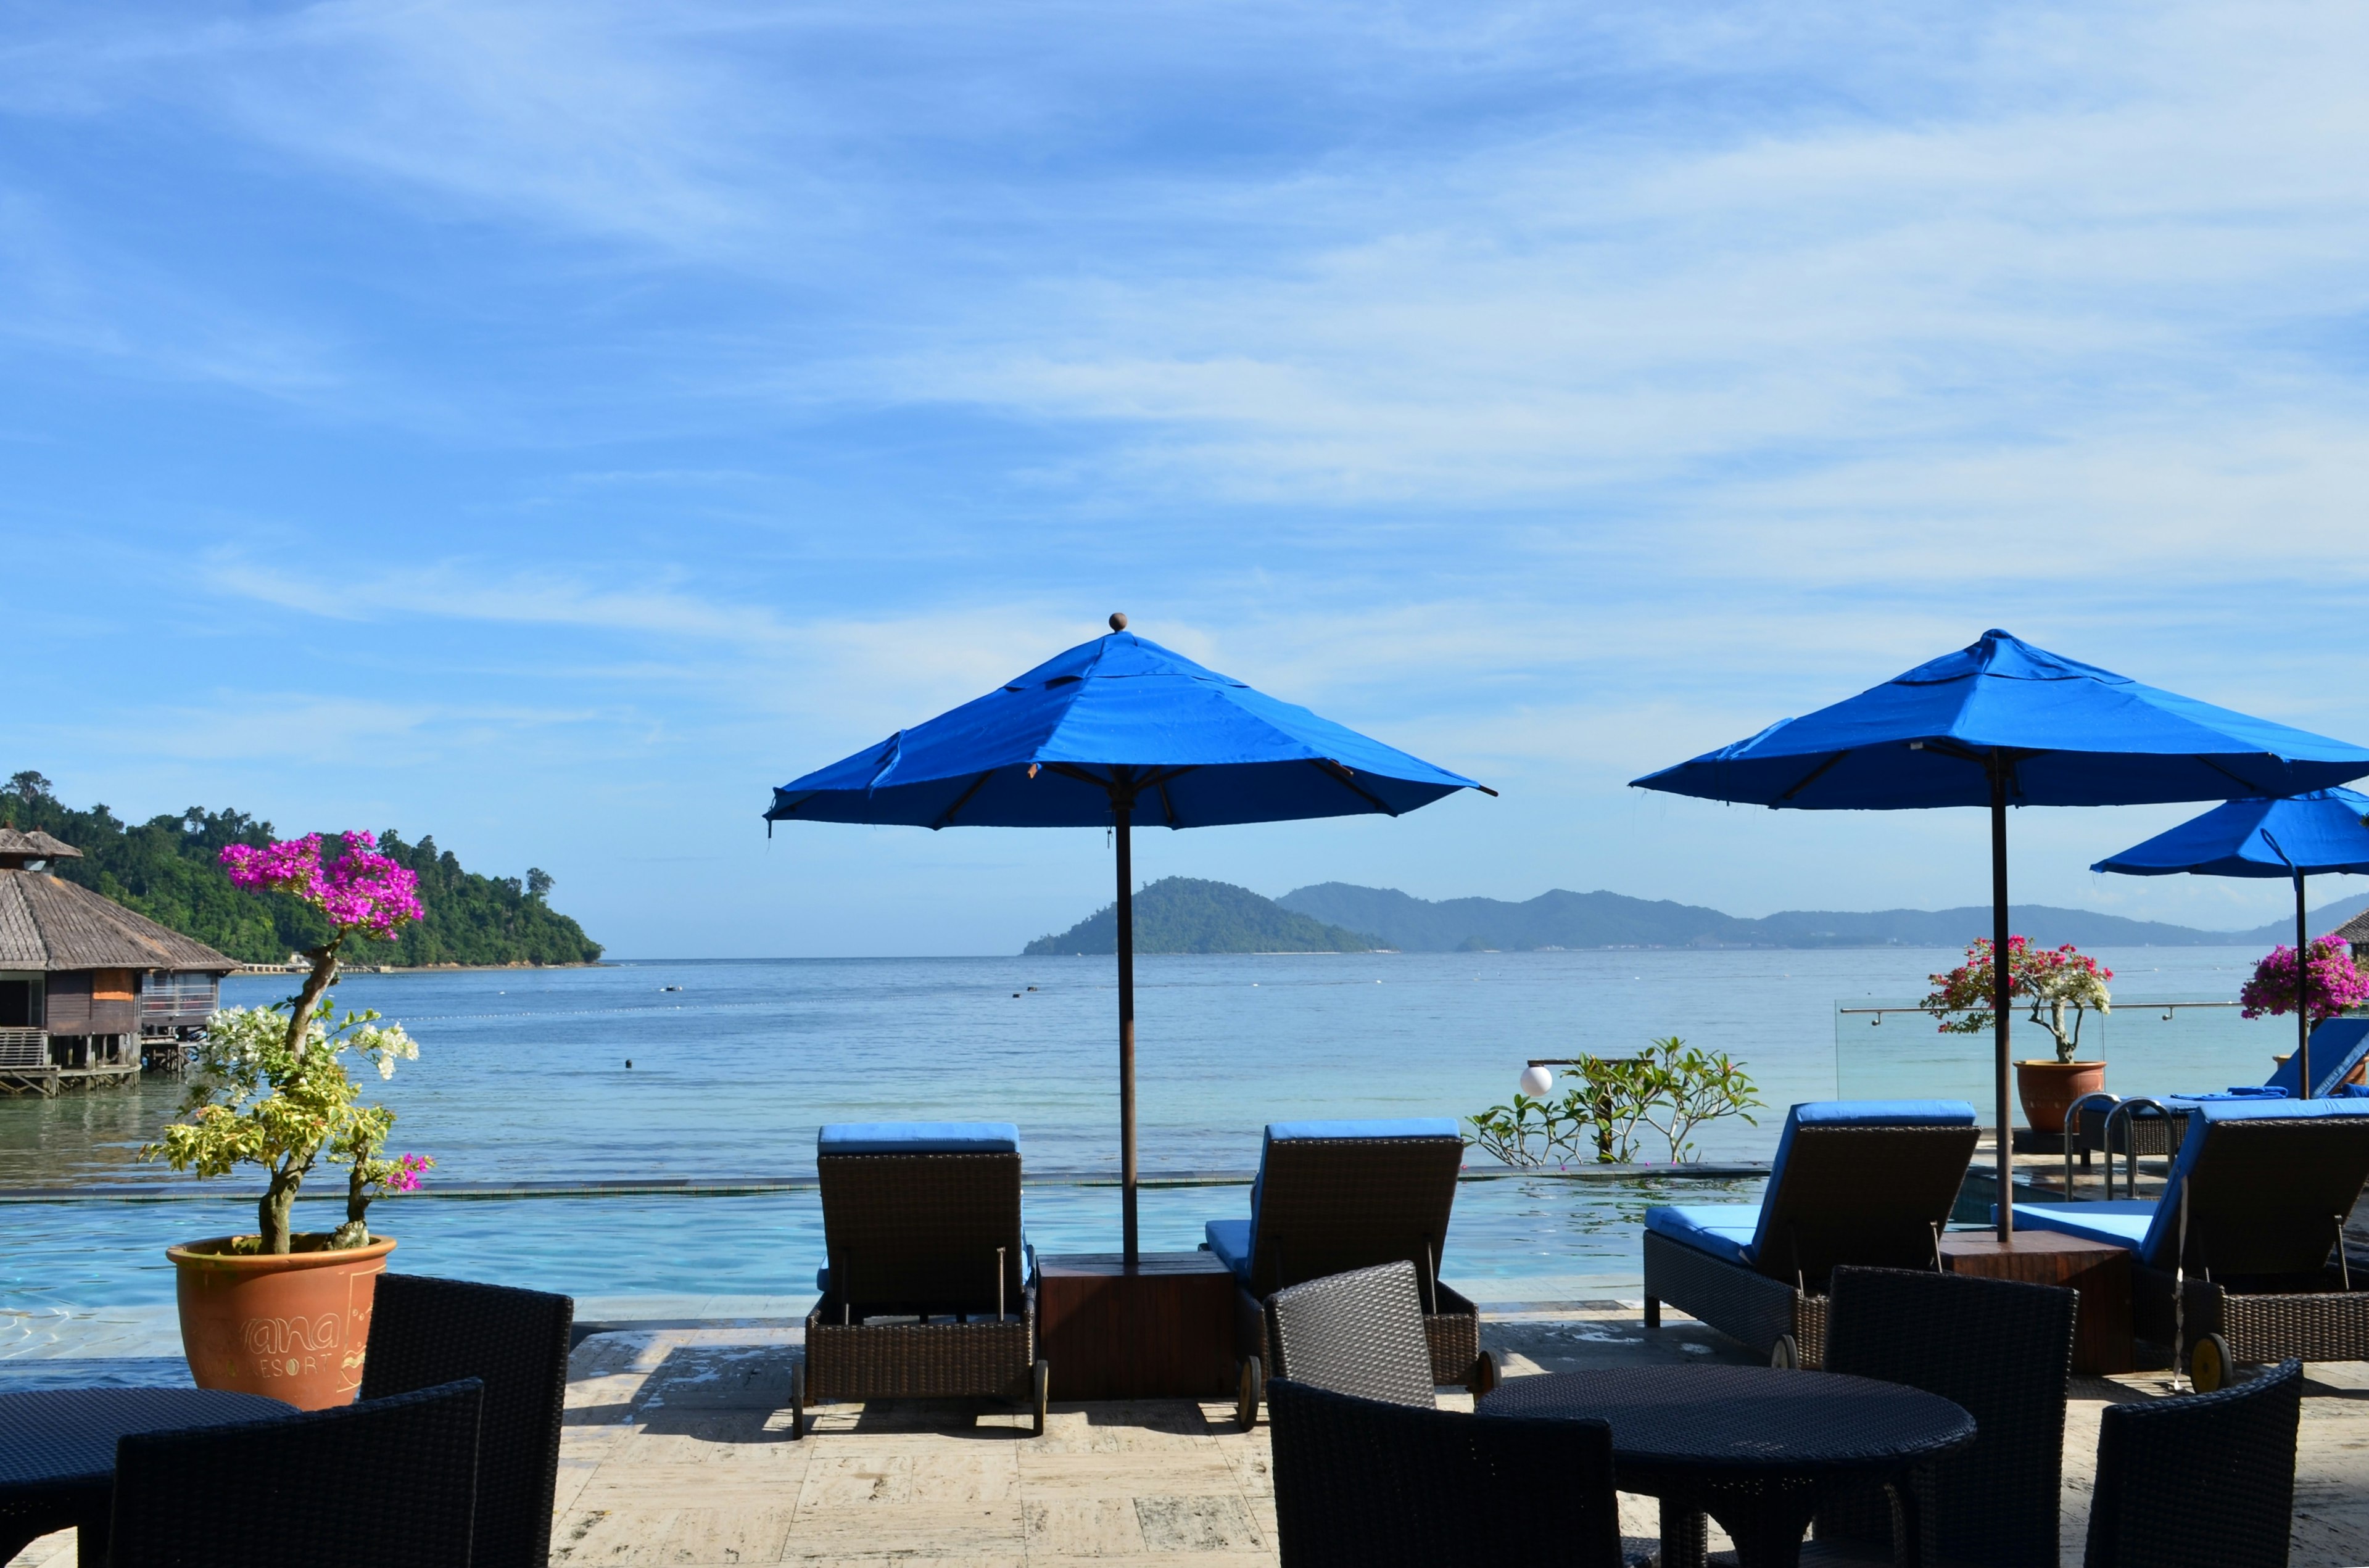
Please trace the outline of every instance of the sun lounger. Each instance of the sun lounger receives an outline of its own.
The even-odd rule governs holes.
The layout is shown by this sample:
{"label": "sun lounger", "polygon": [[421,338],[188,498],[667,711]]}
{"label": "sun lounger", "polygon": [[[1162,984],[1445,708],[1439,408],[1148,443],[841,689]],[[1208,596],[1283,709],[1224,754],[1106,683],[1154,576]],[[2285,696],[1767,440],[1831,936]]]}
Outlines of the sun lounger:
{"label": "sun lounger", "polygon": [[1645,1324],[1657,1328],[1665,1301],[1782,1365],[1818,1366],[1824,1358],[1827,1276],[1837,1265],[1928,1269],[1937,1266],[1938,1233],[1950,1217],[1979,1137],[1973,1107],[1962,1101],[1815,1101],[1790,1108],[1760,1206],[1662,1206],[1647,1208],[1643,1239]]}
{"label": "sun lounger", "polygon": [[802,1382],[794,1379],[794,1431],[803,1435],[805,1402],[843,1399],[992,1397],[1028,1402],[1040,1436],[1046,1421],[1048,1368],[1036,1356],[1036,1274],[1021,1225],[1021,1161],[1016,1127],[995,1123],[887,1123],[826,1125],[818,1135],[818,1164],[829,1264],[817,1276],[821,1298],[807,1318]]}
{"label": "sun lounger", "polygon": [[[2066,1191],[2071,1192],[2071,1158],[2077,1153],[2086,1170],[2094,1152],[2120,1155],[2137,1155],[2168,1156],[2175,1152],[2186,1124],[2184,1115],[2167,1116],[2142,1104],[2134,1107],[2113,1130],[2113,1147],[2108,1150],[2108,1121],[2114,1108],[2124,1102],[2107,1093],[2085,1095],[2068,1121]],[[2314,1099],[2369,1094],[2369,1084],[2353,1081],[2369,1073],[2369,1017],[2340,1017],[2323,1021],[2311,1031],[2310,1047]],[[2212,1096],[2298,1098],[2301,1069],[2292,1054],[2281,1059],[2262,1086],[2233,1086]],[[2208,1096],[2182,1094],[2161,1097],[2189,1101]]]}
{"label": "sun lounger", "polygon": [[2192,1118],[2160,1196],[2156,1200],[2015,1205],[2016,1222],[2123,1246],[2134,1253],[2133,1299],[2135,1333],[2168,1355],[2175,1345],[2186,1353],[2200,1386],[2217,1386],[2235,1364],[2297,1357],[2307,1360],[2369,1360],[2369,1259],[2347,1259],[2340,1251],[2342,1227],[2369,1179],[2369,1100],[2348,1096],[2310,1102],[2255,1098],[2169,1103]]}
{"label": "sun lounger", "polygon": [[1244,1365],[1241,1404],[1254,1413],[1263,1368],[1273,1366],[1261,1304],[1277,1290],[1309,1280],[1402,1261],[1414,1266],[1435,1383],[1463,1383],[1483,1376],[1475,1305],[1437,1278],[1464,1147],[1458,1124],[1449,1117],[1286,1122],[1268,1125],[1259,1174],[1252,1188],[1250,1219],[1207,1222],[1205,1246],[1232,1269],[1237,1280],[1237,1345]]}

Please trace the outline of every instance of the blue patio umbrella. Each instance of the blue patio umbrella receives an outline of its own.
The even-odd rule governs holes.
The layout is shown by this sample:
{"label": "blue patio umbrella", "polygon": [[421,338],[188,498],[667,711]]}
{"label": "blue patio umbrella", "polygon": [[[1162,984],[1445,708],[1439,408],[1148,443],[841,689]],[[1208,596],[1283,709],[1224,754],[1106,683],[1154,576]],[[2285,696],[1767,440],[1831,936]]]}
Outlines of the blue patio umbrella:
{"label": "blue patio umbrella", "polygon": [[2306,878],[2314,874],[2369,874],[2369,795],[2331,787],[2278,798],[2258,797],[2233,800],[2091,866],[2091,870],[2141,876],[2188,874],[2222,876],[2292,878],[2295,891],[2298,964],[2296,1068],[2302,1097],[2310,1098],[2309,1026]]}
{"label": "blue patio umbrella", "polygon": [[1803,809],[1883,809],[1986,805],[1991,810],[1994,925],[1994,1023],[2000,1236],[2012,1230],[2009,1056],[2007,808],[2009,805],[2099,806],[2288,795],[2331,786],[2369,773],[2368,750],[2204,704],[2050,653],[1994,628],[1970,647],[1930,661],[1863,693],[1802,717],[1780,721],[1748,738],[1631,782],[1641,787],[1718,800]]}
{"label": "blue patio umbrella", "polygon": [[1112,633],[1070,649],[980,698],[776,789],[766,821],[823,821],[925,826],[1110,827],[1116,845],[1124,1253],[1130,1265],[1138,1256],[1131,829],[1136,818],[1173,829],[1367,814],[1402,815],[1464,787],[1496,792],[1210,670],[1126,630],[1126,615],[1111,616]]}

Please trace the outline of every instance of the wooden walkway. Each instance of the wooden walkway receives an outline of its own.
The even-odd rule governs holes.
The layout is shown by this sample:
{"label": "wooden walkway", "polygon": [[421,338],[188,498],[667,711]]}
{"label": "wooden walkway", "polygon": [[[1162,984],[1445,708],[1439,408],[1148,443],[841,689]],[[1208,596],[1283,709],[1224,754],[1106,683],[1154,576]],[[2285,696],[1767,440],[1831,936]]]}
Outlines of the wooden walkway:
{"label": "wooden walkway", "polygon": [[[1047,1436],[1030,1438],[1020,1414],[919,1402],[822,1408],[817,1431],[803,1442],[789,1441],[784,1407],[799,1331],[791,1327],[714,1327],[612,1333],[587,1340],[574,1358],[552,1562],[560,1564],[906,1563],[971,1567],[1093,1562],[1207,1568],[1276,1562],[1267,1431],[1235,1432],[1229,1405],[1182,1401],[1056,1406]],[[2293,1562],[2299,1568],[2369,1563],[2369,1366],[2313,1367],[2302,1435]],[[1673,1313],[1659,1334],[1647,1335],[1633,1307],[1608,1301],[1494,1314],[1483,1333],[1514,1375],[1620,1364],[1743,1359],[1734,1346]],[[2109,1402],[2151,1397],[2157,1374],[2076,1381],[2067,1430],[2062,1562],[2080,1562],[2099,1413]],[[70,1532],[37,1542],[13,1568],[71,1568]],[[1650,1536],[1656,1517],[1650,1499],[1623,1498],[1624,1529]]]}

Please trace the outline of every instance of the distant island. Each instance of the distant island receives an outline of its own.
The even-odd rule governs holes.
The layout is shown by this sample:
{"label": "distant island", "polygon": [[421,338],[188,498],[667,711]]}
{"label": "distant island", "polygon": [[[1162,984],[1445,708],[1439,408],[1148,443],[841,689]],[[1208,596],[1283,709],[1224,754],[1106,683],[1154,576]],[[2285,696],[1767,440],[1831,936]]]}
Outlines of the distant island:
{"label": "distant island", "polygon": [[[1150,884],[1133,896],[1132,906],[1135,948],[1139,953],[1217,954],[1367,952],[1383,944],[1372,938],[1281,907],[1277,902],[1237,886],[1209,880],[1173,877]],[[1043,937],[1027,944],[1023,956],[1115,953],[1116,922],[1115,902],[1062,933]]]}
{"label": "distant island", "polygon": [[[211,811],[196,807],[134,825],[120,820],[102,804],[82,811],[63,805],[39,773],[19,772],[0,793],[0,816],[20,829],[44,830],[83,851],[83,859],[59,861],[52,872],[246,963],[276,964],[326,939],[329,932],[319,914],[287,895],[253,896],[235,889],[219,864],[220,851],[230,842],[263,843],[277,836],[272,825],[232,809]],[[597,962],[603,950],[575,921],[548,907],[552,878],[533,868],[523,877],[498,878],[464,871],[450,851],[440,851],[429,835],[408,843],[391,829],[379,836],[379,849],[418,874],[425,917],[387,944],[361,943],[349,947],[349,967],[563,965]]]}
{"label": "distant island", "polygon": [[[1397,951],[1517,951],[1621,948],[1837,948],[1887,946],[1957,948],[1991,931],[1992,914],[1986,905],[1937,910],[1784,911],[1761,919],[1735,917],[1712,909],[1609,893],[1553,890],[1521,903],[1478,898],[1429,901],[1393,890],[1328,882],[1300,888],[1272,899],[1231,884],[1175,876],[1149,885],[1135,896],[1136,946],[1139,953],[1219,954]],[[2067,908],[2018,904],[2009,911],[2012,929],[2049,946],[2069,942],[2084,947],[2234,945],[2261,947],[2293,940],[2292,921],[2276,921],[2244,932],[2214,932]],[[1116,906],[1106,906],[1069,931],[1029,943],[1024,956],[1114,953]],[[2327,931],[2369,905],[2369,894],[2324,905],[2312,916],[2314,931]]]}
{"label": "distant island", "polygon": [[[1953,949],[1992,931],[1992,910],[1986,905],[1938,910],[1783,911],[1760,919],[1734,917],[1712,909],[1598,891],[1581,893],[1557,889],[1518,903],[1475,897],[1430,902],[1398,891],[1334,882],[1298,888],[1275,901],[1282,909],[1375,934],[1382,946],[1409,951],[1636,947],[1838,948],[1894,945]],[[2011,929],[2046,945],[2119,946],[2267,945],[2295,940],[2291,920],[2240,932],[2213,932],[2074,909],[2037,905],[2010,906]],[[2312,917],[2314,932],[2328,930],[2369,905],[2369,894],[2325,905]]]}

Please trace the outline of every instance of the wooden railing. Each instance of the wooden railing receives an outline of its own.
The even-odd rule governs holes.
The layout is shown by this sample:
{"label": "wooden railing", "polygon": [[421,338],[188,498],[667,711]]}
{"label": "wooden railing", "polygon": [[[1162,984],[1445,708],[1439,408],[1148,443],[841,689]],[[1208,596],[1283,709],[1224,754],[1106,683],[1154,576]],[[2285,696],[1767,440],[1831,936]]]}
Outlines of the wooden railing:
{"label": "wooden railing", "polygon": [[36,1028],[0,1028],[0,1070],[45,1067],[49,1065],[46,1031]]}

